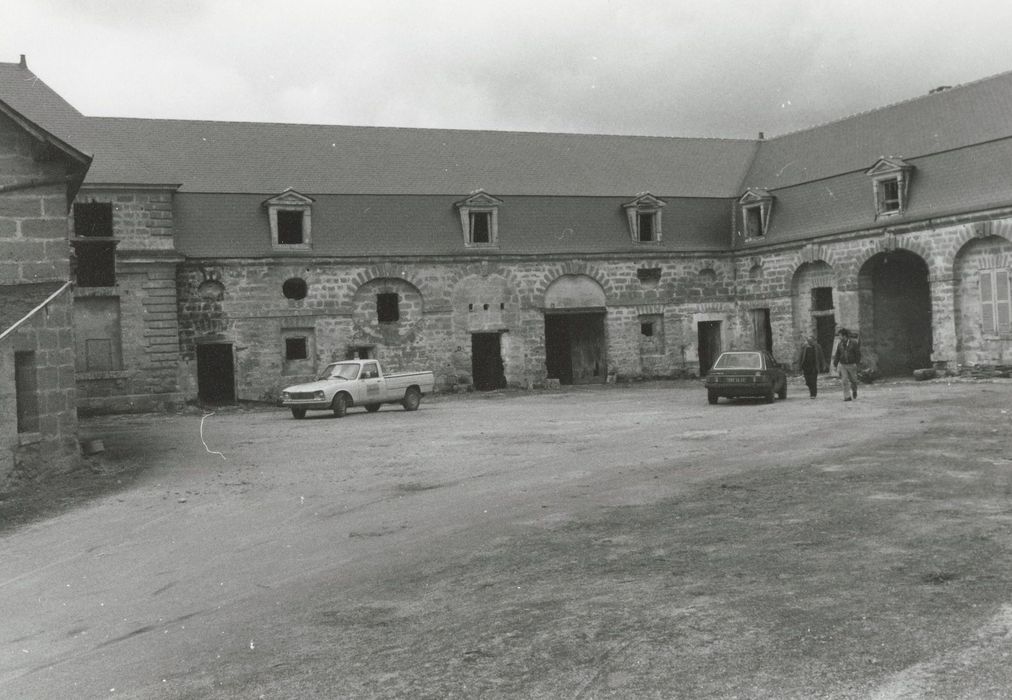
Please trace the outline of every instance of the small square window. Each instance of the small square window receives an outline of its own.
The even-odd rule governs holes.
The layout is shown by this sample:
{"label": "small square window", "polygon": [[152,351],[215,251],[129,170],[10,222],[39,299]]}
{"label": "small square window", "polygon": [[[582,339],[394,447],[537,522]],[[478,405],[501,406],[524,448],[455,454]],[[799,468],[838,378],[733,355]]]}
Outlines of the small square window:
{"label": "small square window", "polygon": [[115,241],[105,240],[90,240],[76,239],[73,244],[76,261],[75,271],[78,287],[112,287],[116,285],[115,262]]}
{"label": "small square window", "polygon": [[660,281],[662,272],[661,268],[641,268],[637,270],[637,277],[642,284],[646,286],[656,286]]}
{"label": "small square window", "polygon": [[303,212],[290,210],[277,210],[278,242],[279,245],[300,245],[304,242],[303,233]]}
{"label": "small square window", "polygon": [[397,293],[380,293],[376,295],[377,318],[379,323],[394,323],[399,321],[399,297]]}
{"label": "small square window", "polygon": [[641,335],[648,337],[652,337],[654,334],[654,324],[651,322],[642,322],[641,325]]}
{"label": "small square window", "polygon": [[491,242],[491,212],[469,212],[470,235],[470,243],[481,244],[487,244]]}
{"label": "small square window", "polygon": [[308,347],[307,338],[303,337],[290,337],[285,339],[285,360],[303,360],[308,359]]}
{"label": "small square window", "polygon": [[812,289],[812,305],[813,311],[827,311],[833,309],[833,287],[817,287]]}
{"label": "small square window", "polygon": [[88,203],[77,203],[73,205],[74,225],[75,235],[79,237],[113,237],[113,212],[111,203],[101,202],[92,202]]}

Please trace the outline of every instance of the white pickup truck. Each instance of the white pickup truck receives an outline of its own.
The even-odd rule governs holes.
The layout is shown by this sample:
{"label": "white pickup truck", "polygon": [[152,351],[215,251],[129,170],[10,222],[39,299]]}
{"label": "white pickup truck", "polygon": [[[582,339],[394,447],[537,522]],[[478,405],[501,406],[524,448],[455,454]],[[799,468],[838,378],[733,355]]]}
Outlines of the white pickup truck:
{"label": "white pickup truck", "polygon": [[289,407],[295,419],[305,418],[307,410],[332,410],[335,416],[343,417],[351,406],[363,406],[370,412],[376,412],[383,403],[400,403],[407,412],[417,410],[423,395],[431,392],[434,385],[434,374],[430,371],[399,373],[385,375],[379,362],[375,360],[351,360],[329,364],[321,373],[316,381],[287,387],[281,393],[281,405]]}

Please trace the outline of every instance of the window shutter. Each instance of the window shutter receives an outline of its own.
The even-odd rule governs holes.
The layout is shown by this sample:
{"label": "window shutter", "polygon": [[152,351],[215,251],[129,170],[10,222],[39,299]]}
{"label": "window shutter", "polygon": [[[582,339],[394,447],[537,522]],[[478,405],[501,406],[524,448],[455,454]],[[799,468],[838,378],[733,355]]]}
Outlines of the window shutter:
{"label": "window shutter", "polygon": [[1010,330],[1010,299],[1009,272],[1007,269],[995,270],[995,290],[994,300],[997,333],[1008,333]]}
{"label": "window shutter", "polygon": [[995,329],[995,305],[993,283],[992,275],[994,271],[990,270],[981,270],[979,273],[981,308],[982,328],[985,334],[993,333]]}

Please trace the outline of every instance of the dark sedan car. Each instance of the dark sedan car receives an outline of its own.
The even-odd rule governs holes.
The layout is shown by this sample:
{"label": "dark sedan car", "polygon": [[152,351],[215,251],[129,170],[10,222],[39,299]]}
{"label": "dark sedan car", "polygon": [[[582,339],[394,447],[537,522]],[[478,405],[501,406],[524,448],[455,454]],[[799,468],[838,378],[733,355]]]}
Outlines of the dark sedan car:
{"label": "dark sedan car", "polygon": [[762,397],[768,402],[773,402],[775,393],[780,399],[787,399],[787,378],[784,368],[766,351],[731,351],[722,353],[715,362],[706,377],[705,383],[709,404],[716,404],[719,398]]}

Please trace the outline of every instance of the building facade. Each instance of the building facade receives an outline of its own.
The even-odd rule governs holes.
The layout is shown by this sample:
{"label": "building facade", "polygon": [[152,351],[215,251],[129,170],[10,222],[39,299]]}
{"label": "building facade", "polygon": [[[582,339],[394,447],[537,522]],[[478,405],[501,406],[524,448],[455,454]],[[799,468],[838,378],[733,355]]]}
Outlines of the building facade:
{"label": "building facade", "polygon": [[74,320],[68,245],[68,207],[86,173],[91,159],[4,102],[0,100],[0,492],[34,478],[72,469],[79,463],[74,362]]}
{"label": "building facade", "polygon": [[95,159],[73,204],[72,267],[78,405],[90,411],[152,410],[187,402],[275,401],[281,387],[309,378],[328,361],[375,356],[393,369],[433,369],[442,389],[466,376],[478,388],[597,382],[618,378],[700,376],[723,349],[761,347],[789,361],[802,334],[814,333],[828,352],[841,325],[860,333],[867,366],[887,376],[924,368],[1005,367],[1011,350],[1009,275],[1012,263],[1012,74],[1003,74],[770,140],[698,139],[265,124],[83,117],[52,94],[23,98],[33,108],[45,108]]}

